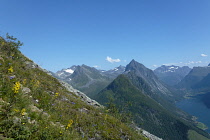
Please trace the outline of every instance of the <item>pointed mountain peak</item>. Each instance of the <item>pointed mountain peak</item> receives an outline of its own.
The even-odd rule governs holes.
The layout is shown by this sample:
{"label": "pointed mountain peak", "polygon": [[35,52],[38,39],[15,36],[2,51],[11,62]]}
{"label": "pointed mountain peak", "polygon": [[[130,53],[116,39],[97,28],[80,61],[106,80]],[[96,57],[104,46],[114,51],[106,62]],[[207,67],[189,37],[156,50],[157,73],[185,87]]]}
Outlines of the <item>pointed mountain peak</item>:
{"label": "pointed mountain peak", "polygon": [[125,66],[119,65],[121,66],[119,66],[115,68],[121,69],[125,69]]}
{"label": "pointed mountain peak", "polygon": [[138,63],[136,60],[132,59],[130,63]]}
{"label": "pointed mountain peak", "polygon": [[138,62],[133,59],[126,67],[126,70],[124,71],[135,70],[142,69],[146,69],[146,67],[142,64]]}
{"label": "pointed mountain peak", "polygon": [[207,65],[210,66],[210,63]]}

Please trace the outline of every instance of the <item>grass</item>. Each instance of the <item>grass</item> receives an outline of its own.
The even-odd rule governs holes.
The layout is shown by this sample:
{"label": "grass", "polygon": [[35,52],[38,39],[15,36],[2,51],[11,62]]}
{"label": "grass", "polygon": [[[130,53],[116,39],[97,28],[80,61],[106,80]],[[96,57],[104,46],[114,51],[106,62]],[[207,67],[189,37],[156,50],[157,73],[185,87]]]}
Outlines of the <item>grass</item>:
{"label": "grass", "polygon": [[52,139],[61,140],[78,140],[94,138],[101,139],[121,139],[121,138],[137,140],[146,138],[141,135],[116,118],[106,113],[105,109],[95,108],[81,101],[75,94],[68,91],[60,84],[58,80],[49,75],[43,71],[27,58],[19,52],[19,46],[23,45],[13,37],[8,35],[4,38],[0,37],[0,78],[2,79],[0,82],[0,139],[29,140],[54,140]]}
{"label": "grass", "polygon": [[197,127],[203,130],[205,130],[209,128],[204,124],[200,122],[197,122]]}
{"label": "grass", "polygon": [[191,140],[210,140],[210,139],[207,138],[199,134],[195,131],[193,130],[189,130],[188,133],[188,138]]}

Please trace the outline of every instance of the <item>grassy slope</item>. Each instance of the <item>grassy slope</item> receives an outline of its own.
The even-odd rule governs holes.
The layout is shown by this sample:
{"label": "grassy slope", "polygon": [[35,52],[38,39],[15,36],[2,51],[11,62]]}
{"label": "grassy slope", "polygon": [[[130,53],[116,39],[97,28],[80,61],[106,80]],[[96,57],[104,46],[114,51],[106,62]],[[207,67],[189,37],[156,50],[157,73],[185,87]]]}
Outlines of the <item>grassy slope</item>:
{"label": "grassy slope", "polygon": [[67,140],[71,139],[78,140],[91,138],[106,139],[119,139],[123,137],[126,139],[146,139],[112,116],[106,114],[104,110],[92,107],[83,102],[73,93],[69,93],[58,81],[58,80],[48,75],[37,67],[28,59],[22,55],[17,48],[18,44],[14,42],[12,38],[6,40],[0,37],[0,78],[2,79],[0,82],[0,139],[4,139],[8,138],[34,140],[39,139],[45,139],[49,140],[54,139],[60,140],[67,139]]}
{"label": "grassy slope", "polygon": [[188,138],[191,140],[210,140],[210,139],[207,138],[199,134],[195,131],[191,130],[189,130],[188,133]]}

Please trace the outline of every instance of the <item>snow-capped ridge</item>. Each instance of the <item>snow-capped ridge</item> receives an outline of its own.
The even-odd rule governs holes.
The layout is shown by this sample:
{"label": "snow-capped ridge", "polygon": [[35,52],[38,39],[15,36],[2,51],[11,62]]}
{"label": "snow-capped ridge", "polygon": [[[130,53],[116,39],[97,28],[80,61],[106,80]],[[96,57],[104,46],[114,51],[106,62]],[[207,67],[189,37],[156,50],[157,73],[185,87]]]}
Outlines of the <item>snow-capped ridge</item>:
{"label": "snow-capped ridge", "polygon": [[68,73],[73,74],[74,70],[70,69],[65,69],[67,70],[63,70]]}

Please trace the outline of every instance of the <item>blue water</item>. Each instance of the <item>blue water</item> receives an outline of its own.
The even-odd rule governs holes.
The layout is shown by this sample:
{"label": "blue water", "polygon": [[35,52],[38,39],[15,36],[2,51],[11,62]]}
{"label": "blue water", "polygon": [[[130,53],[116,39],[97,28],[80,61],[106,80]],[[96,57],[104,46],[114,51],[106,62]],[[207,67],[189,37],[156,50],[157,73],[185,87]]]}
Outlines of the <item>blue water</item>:
{"label": "blue water", "polygon": [[205,130],[210,133],[210,108],[207,108],[200,98],[195,96],[194,98],[189,99],[185,99],[181,101],[176,103],[177,107],[192,115],[197,117],[198,118],[197,121],[204,123],[209,129]]}

